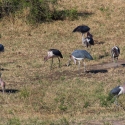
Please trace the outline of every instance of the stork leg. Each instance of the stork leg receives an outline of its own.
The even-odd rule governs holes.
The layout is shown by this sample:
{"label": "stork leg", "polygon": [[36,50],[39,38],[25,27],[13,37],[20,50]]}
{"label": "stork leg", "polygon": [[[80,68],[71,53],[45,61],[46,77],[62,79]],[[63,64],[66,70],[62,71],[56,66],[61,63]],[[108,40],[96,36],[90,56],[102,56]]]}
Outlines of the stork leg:
{"label": "stork leg", "polygon": [[84,72],[86,72],[86,68],[85,61],[83,61],[84,67]]}
{"label": "stork leg", "polygon": [[118,65],[117,61],[118,63],[118,58],[116,57],[117,58],[113,58],[113,61],[116,65],[117,67]]}
{"label": "stork leg", "polygon": [[5,90],[4,86],[2,89],[4,95]]}
{"label": "stork leg", "polygon": [[115,64],[115,60],[113,56],[113,61]]}
{"label": "stork leg", "polygon": [[50,69],[52,69],[53,61],[53,57],[52,59]]}
{"label": "stork leg", "polygon": [[89,51],[91,52],[92,50],[91,45],[89,45],[89,49],[90,47]]}
{"label": "stork leg", "polygon": [[82,35],[82,43],[83,47],[85,44],[84,41],[85,43],[85,38],[83,33]]}
{"label": "stork leg", "polygon": [[60,69],[60,60],[58,56],[59,66]]}
{"label": "stork leg", "polygon": [[75,65],[76,65],[76,61],[77,60],[73,59]]}
{"label": "stork leg", "polygon": [[118,58],[117,56],[116,60],[117,68],[118,66]]}
{"label": "stork leg", "polygon": [[115,100],[114,104],[118,105],[118,96],[115,96]]}
{"label": "stork leg", "polygon": [[80,74],[80,61],[78,61],[78,68]]}

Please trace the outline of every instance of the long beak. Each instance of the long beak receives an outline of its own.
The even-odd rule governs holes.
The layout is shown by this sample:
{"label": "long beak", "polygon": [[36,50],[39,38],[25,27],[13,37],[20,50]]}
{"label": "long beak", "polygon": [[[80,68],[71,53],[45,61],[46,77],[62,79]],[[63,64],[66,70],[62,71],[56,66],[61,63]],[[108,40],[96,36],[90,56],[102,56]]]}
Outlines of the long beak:
{"label": "long beak", "polygon": [[48,56],[45,56],[44,59],[44,63],[48,60]]}

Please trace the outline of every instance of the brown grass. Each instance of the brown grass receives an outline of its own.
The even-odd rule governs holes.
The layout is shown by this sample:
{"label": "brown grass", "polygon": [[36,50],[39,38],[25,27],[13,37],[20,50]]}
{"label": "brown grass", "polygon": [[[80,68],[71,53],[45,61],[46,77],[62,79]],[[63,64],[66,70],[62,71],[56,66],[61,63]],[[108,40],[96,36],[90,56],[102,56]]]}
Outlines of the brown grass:
{"label": "brown grass", "polygon": [[[118,60],[124,60],[125,56],[125,31],[124,33],[125,25],[125,16],[124,18],[125,9],[124,0],[107,0],[103,1],[99,0],[90,1],[86,0],[82,1],[74,0],[62,0],[60,3],[62,8],[68,9],[75,8],[79,11],[79,19],[74,21],[64,20],[66,21],[58,21],[32,26],[24,23],[24,20],[17,18],[13,19],[13,17],[3,19],[0,23],[1,42],[5,47],[5,53],[0,53],[1,59],[0,63],[1,67],[2,77],[6,83],[6,89],[8,90],[4,95],[0,92],[0,112],[0,124],[10,124],[8,125],[17,124],[26,125],[30,124],[45,125],[49,124],[53,125],[64,124],[66,125],[71,124],[84,124],[115,125],[116,123],[120,124],[124,123],[124,111],[122,107],[118,107],[113,104],[109,104],[105,102],[105,99],[112,88],[116,86],[124,83],[124,78],[125,70],[123,65],[116,68],[106,68],[102,73],[98,68],[98,72],[93,72],[83,73],[83,67],[81,67],[81,75],[78,74],[77,66],[73,64],[68,67],[65,66],[71,52],[76,49],[87,49],[95,59],[92,61],[85,60],[90,72],[91,66],[96,67],[100,64],[105,63],[105,64],[113,62],[110,55],[110,50],[114,45],[118,45],[122,51]],[[85,24],[89,26],[96,42],[96,44],[92,47],[91,51],[82,46],[81,41],[81,33],[72,33],[72,29],[81,24]],[[47,50],[51,48],[58,48],[62,53],[65,59],[61,59],[61,64],[62,66],[59,70],[57,59],[54,59],[54,69],[50,71],[50,60],[44,64],[43,57],[47,54]],[[120,100],[124,108],[124,101],[125,97],[121,95]]]}

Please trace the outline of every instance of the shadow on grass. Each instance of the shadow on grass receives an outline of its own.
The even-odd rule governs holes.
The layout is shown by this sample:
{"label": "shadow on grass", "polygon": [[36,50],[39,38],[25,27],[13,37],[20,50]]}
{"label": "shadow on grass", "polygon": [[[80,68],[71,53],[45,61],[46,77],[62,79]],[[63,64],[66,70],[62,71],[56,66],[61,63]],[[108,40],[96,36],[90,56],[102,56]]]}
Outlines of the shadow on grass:
{"label": "shadow on grass", "polygon": [[98,40],[94,40],[94,43],[97,44],[103,44],[106,43],[102,41],[98,42]]}
{"label": "shadow on grass", "polygon": [[87,17],[93,15],[95,13],[89,12],[78,12],[77,15],[83,17]]}
{"label": "shadow on grass", "polygon": [[89,12],[77,12],[77,10],[73,9],[69,10],[55,10],[52,16],[52,20],[64,20],[68,18],[71,20],[79,19],[78,18],[79,16],[82,17],[86,18],[94,14],[95,13]]}
{"label": "shadow on grass", "polygon": [[125,67],[125,64],[120,64],[124,67]]}
{"label": "shadow on grass", "polygon": [[1,68],[0,67],[0,71],[9,71],[9,69]]}
{"label": "shadow on grass", "polygon": [[95,70],[85,71],[88,73],[96,73],[94,74],[99,73],[105,73],[109,71],[105,69],[98,69],[100,70]]}
{"label": "shadow on grass", "polygon": [[[16,89],[15,89],[7,89],[6,88],[5,93],[16,93],[20,91]],[[3,92],[1,89],[0,92]]]}

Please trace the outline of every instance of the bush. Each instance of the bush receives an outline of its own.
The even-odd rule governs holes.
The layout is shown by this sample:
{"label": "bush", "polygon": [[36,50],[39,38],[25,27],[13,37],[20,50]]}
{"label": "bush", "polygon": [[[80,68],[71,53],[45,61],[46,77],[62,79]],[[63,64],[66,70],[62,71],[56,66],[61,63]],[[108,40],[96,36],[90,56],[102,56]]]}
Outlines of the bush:
{"label": "bush", "polygon": [[[77,17],[77,11],[75,9],[69,10],[56,10],[56,8],[58,4],[57,0],[4,0],[0,2],[0,18],[5,17],[3,16],[8,16],[11,14],[9,13],[14,14],[18,11],[23,12],[22,10],[29,8],[29,12],[26,16],[26,19],[31,23],[38,23],[46,21],[57,20],[62,20],[67,19],[72,20],[77,19],[78,15]],[[23,16],[23,13],[22,14]]]}

